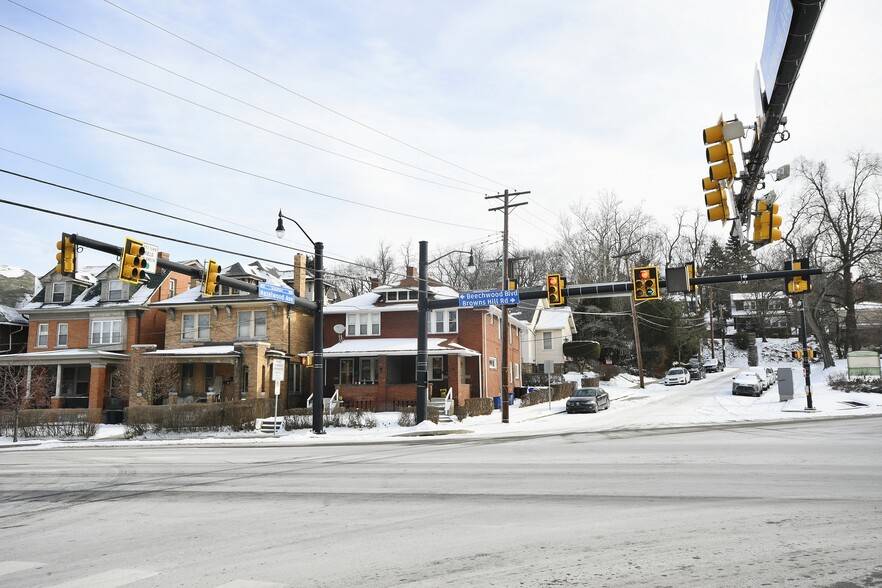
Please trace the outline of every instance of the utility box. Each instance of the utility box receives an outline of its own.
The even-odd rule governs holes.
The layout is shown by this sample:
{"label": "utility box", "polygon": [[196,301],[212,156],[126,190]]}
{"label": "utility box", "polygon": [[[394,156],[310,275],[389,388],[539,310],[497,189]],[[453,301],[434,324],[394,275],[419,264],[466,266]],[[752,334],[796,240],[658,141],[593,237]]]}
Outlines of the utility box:
{"label": "utility box", "polygon": [[777,384],[779,395],[779,401],[793,400],[793,374],[791,368],[777,368]]}

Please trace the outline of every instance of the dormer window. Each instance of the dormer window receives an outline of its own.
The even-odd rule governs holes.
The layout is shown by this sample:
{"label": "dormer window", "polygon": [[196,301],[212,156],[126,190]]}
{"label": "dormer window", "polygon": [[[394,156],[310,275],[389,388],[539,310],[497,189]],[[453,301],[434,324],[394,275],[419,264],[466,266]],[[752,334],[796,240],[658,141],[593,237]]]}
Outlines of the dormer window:
{"label": "dormer window", "polygon": [[385,298],[386,302],[404,302],[412,300],[418,300],[418,292],[411,290],[394,290],[386,292]]}
{"label": "dormer window", "polygon": [[61,303],[65,301],[66,283],[64,282],[54,282],[52,288],[52,303]]}
{"label": "dormer window", "polygon": [[110,280],[108,283],[108,300],[113,301],[118,301],[123,300],[123,282],[119,280]]}

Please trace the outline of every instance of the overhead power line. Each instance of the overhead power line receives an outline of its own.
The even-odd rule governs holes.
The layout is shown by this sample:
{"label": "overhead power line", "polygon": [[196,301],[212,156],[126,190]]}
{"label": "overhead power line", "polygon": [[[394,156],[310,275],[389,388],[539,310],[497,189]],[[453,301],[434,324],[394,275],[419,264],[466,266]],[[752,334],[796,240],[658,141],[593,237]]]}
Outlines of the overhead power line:
{"label": "overhead power line", "polygon": [[402,212],[373,205],[353,200],[310,189],[283,181],[197,156],[131,135],[52,110],[1,92],[0,97],[13,101],[50,114],[147,145],[197,161],[223,169],[318,196],[351,204],[374,210],[405,217],[444,225],[483,231],[489,231],[490,229],[440,220]]}
{"label": "overhead power line", "polygon": [[315,145],[253,123],[173,93],[70,52],[21,32],[1,24],[0,27],[32,41],[130,81],[151,89],[188,104],[271,135],[356,163],[408,178],[447,188],[478,194],[481,192],[416,176],[359,159]]}
{"label": "overhead power line", "polygon": [[227,93],[142,57],[74,27],[19,3],[14,0],[7,0],[8,2],[67,29],[112,49],[174,76],[221,96],[311,132],[398,164],[442,178],[486,191],[492,191],[491,189],[477,185],[426,169],[386,155],[343,139],[288,118]]}
{"label": "overhead power line", "polygon": [[351,122],[422,154],[473,175],[501,186],[505,186],[506,184],[473,171],[417,147],[343,113],[293,90],[271,79],[206,48],[143,17],[109,0],[103,0],[108,4],[155,28],[184,42],[236,68],[262,80],[278,88],[346,120]]}

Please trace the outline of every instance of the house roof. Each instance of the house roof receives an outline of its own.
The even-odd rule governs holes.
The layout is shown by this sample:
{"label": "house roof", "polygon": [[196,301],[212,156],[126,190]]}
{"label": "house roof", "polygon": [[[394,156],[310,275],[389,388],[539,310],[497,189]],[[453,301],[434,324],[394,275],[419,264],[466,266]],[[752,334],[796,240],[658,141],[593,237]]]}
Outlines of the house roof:
{"label": "house roof", "polygon": [[236,350],[233,345],[206,345],[196,347],[176,349],[159,350],[145,353],[144,355],[174,357],[199,357],[203,358],[208,357],[233,356],[242,355]]}
{"label": "house roof", "polygon": [[127,300],[117,301],[102,301],[100,297],[101,293],[101,283],[96,276],[116,266],[116,264],[102,267],[98,266],[84,268],[76,275],[87,277],[86,283],[92,284],[86,288],[73,300],[67,303],[45,303],[46,288],[42,289],[32,298],[30,302],[21,307],[21,311],[26,312],[37,310],[64,309],[119,308],[145,306],[158,288],[166,278],[169,272],[165,270],[161,270],[150,276]]}
{"label": "house roof", "polygon": [[0,355],[0,363],[17,365],[76,364],[89,363],[99,361],[117,362],[125,360],[130,356],[123,353],[92,349],[68,349],[62,350],[35,352],[16,354]]}
{"label": "house roof", "polygon": [[535,326],[535,330],[560,330],[568,328],[572,315],[572,310],[567,306],[562,308],[546,309],[544,308],[540,310],[539,317]]}
{"label": "house roof", "polygon": [[[324,350],[324,357],[353,357],[363,355],[415,355],[417,351],[417,338],[348,338]],[[434,355],[445,354],[471,356],[479,356],[479,352],[454,343],[449,343],[445,338],[428,338],[427,352]]]}
{"label": "house roof", "polygon": [[8,306],[0,305],[0,324],[23,325],[27,325],[29,321],[16,310]]}

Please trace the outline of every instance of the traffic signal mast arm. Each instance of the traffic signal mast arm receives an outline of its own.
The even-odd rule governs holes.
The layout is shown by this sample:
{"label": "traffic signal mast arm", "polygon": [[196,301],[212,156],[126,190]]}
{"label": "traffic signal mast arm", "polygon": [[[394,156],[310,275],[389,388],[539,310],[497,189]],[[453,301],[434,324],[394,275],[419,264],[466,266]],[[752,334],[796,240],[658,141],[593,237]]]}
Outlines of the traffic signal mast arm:
{"label": "traffic signal mast arm", "polygon": [[[123,247],[116,246],[78,235],[73,233],[69,238],[73,244],[111,254],[120,257],[123,252]],[[157,258],[158,267],[200,279],[203,279],[203,270],[161,258]],[[220,275],[217,279],[217,283],[246,292],[253,294],[259,294],[258,285]],[[315,302],[299,297],[295,297],[295,306],[315,311],[316,307]]]}
{"label": "traffic signal mast arm", "polygon": [[[697,276],[690,279],[691,285],[699,285],[721,283],[744,282],[768,279],[803,277],[822,274],[823,270],[817,267],[794,270],[784,270],[746,274],[733,274],[713,276]],[[562,291],[563,296],[567,298],[571,297],[578,298],[628,296],[633,290],[633,283],[629,281],[566,286]],[[432,300],[427,303],[428,310],[436,310],[450,308],[457,308],[459,304],[458,297],[440,300]],[[547,295],[545,289],[537,288],[518,290],[520,300],[546,299]],[[659,283],[660,288],[666,288],[666,280],[660,278]]]}

